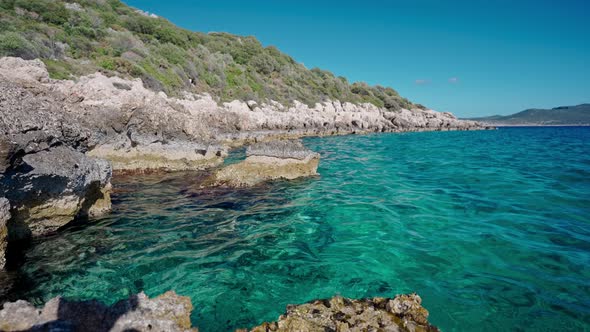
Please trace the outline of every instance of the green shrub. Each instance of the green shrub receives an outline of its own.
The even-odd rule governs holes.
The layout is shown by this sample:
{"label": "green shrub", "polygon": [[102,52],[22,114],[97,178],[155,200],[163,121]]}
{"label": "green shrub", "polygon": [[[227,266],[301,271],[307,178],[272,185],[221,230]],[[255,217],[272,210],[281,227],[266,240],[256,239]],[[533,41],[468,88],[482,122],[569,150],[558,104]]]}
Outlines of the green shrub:
{"label": "green shrub", "polygon": [[159,28],[154,32],[154,36],[163,43],[169,43],[177,45],[182,47],[186,47],[188,43],[188,39],[186,34],[182,30],[168,26],[164,26]]}
{"label": "green shrub", "polygon": [[268,75],[275,71],[279,69],[280,65],[273,57],[265,53],[262,53],[257,55],[252,59],[251,64],[256,71],[264,75]]}
{"label": "green shrub", "polygon": [[153,35],[157,29],[157,20],[153,18],[140,15],[134,15],[136,16],[129,17],[125,20],[124,25],[126,28],[134,32],[146,35]]}
{"label": "green shrub", "polygon": [[117,65],[115,60],[116,59],[108,57],[110,58],[106,58],[100,59],[98,63],[101,68],[108,70],[113,71],[117,69]]}
{"label": "green shrub", "polygon": [[68,20],[69,16],[69,12],[65,7],[63,2],[58,1],[46,0],[17,0],[14,5],[32,12],[39,14],[43,21],[54,24],[59,25],[65,24]]}
{"label": "green shrub", "polygon": [[71,67],[66,63],[62,61],[51,60],[49,59],[44,59],[43,61],[45,64],[48,71],[50,77],[54,79],[59,79],[64,80],[70,78],[71,74]]}
{"label": "green shrub", "polygon": [[13,9],[15,4],[15,0],[1,0],[0,3],[0,8],[8,10],[12,10]]}
{"label": "green shrub", "polygon": [[189,55],[182,49],[175,45],[170,43],[166,43],[155,48],[155,52],[161,55],[165,59],[172,64],[181,64],[185,63]]}
{"label": "green shrub", "polygon": [[16,32],[7,32],[0,35],[0,56],[9,56],[20,57],[24,59],[33,59],[37,57],[38,53],[34,45]]}

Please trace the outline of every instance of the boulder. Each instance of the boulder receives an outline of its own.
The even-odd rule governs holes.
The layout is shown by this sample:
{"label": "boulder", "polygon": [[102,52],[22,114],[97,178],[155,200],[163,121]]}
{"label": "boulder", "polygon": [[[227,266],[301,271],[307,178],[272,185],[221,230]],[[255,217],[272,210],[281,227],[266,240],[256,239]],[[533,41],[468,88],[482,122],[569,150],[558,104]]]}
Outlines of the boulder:
{"label": "boulder", "polygon": [[111,306],[107,306],[97,301],[71,301],[58,297],[54,298],[47,302],[43,308],[38,309],[28,302],[21,300],[14,302],[5,303],[0,313],[0,331],[62,331],[66,332],[75,331],[100,332],[145,331],[198,331],[191,327],[190,315],[193,308],[190,298],[177,295],[173,290],[152,299],[143,293],[134,295]]}
{"label": "boulder", "polygon": [[12,218],[8,224],[9,240],[20,240],[49,233],[65,225],[78,216],[97,216],[110,210],[111,168],[108,162],[90,157],[67,146],[60,145],[44,150],[15,157],[9,170],[0,176],[0,196],[5,196],[12,204]]}
{"label": "boulder", "polygon": [[421,306],[421,298],[415,294],[399,295],[394,298],[379,298],[355,300],[337,296],[326,300],[317,300],[301,305],[291,305],[287,307],[287,312],[279,317],[278,321],[263,324],[253,328],[251,332],[288,331],[370,331],[415,332],[436,332],[440,330],[428,323],[428,311]]}
{"label": "boulder", "polygon": [[215,186],[244,187],[253,186],[270,180],[285,179],[290,180],[298,178],[318,175],[317,171],[320,155],[304,147],[300,141],[296,140],[286,140],[284,141],[274,141],[254,144],[248,147],[246,153],[246,159],[241,162],[224,167],[216,171],[209,179],[205,180],[204,186]]}

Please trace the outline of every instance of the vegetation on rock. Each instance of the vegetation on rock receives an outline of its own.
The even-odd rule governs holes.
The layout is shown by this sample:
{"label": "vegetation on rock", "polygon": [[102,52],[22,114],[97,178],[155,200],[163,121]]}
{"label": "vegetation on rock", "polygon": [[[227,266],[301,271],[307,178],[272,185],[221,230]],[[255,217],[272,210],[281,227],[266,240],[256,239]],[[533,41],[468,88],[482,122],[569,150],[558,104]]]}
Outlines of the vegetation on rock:
{"label": "vegetation on rock", "polygon": [[107,74],[139,78],[151,89],[165,92],[170,95],[179,95],[183,90],[200,93],[207,92],[224,102],[236,99],[261,101],[271,99],[288,105],[295,99],[310,105],[329,99],[355,103],[368,102],[392,111],[403,108],[424,107],[413,104],[391,88],[358,83],[351,84],[343,77],[337,77],[331,72],[315,68],[310,70],[273,46],[264,47],[256,38],[238,36],[226,33],[211,33],[207,34],[180,29],[165,19],[132,8],[117,0],[77,0],[77,2],[60,0],[1,0],[0,5],[0,56],[15,56],[27,59],[40,58],[45,62],[52,78],[62,79],[91,73],[98,70]]}

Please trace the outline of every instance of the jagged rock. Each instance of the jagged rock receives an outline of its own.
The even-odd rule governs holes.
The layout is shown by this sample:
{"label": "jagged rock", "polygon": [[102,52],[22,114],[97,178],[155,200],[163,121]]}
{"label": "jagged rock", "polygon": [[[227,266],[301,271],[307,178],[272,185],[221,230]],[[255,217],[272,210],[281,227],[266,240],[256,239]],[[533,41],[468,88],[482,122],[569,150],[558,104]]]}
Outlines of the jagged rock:
{"label": "jagged rock", "polygon": [[246,158],[244,161],[224,167],[214,173],[209,179],[205,180],[204,186],[216,186],[243,187],[252,186],[267,181],[279,179],[286,179],[290,180],[302,177],[317,175],[317,168],[319,163],[320,155],[304,147],[300,141],[290,140],[292,141],[276,141],[260,143],[255,144],[248,147],[246,153]]}
{"label": "jagged rock", "polygon": [[10,218],[10,205],[9,201],[5,198],[0,198],[0,269],[4,268],[6,262],[5,255],[6,250],[8,241],[7,239],[8,235],[7,223]]}
{"label": "jagged rock", "polygon": [[[172,290],[152,299],[142,292],[109,306],[95,300],[85,301],[71,301],[58,297],[51,299],[41,308],[37,308],[30,303],[22,300],[4,303],[3,308],[0,312],[0,331],[86,331],[90,332],[141,331],[199,331],[191,326],[190,314],[193,308],[190,298],[178,295]],[[282,331],[286,332],[303,331],[311,332],[342,331],[438,332],[440,330],[428,322],[428,311],[421,306],[421,299],[416,293],[392,298],[350,299],[337,296],[330,299],[316,300],[300,305],[289,305],[285,314],[281,315],[277,321],[264,323],[249,330],[255,332]]]}
{"label": "jagged rock", "polygon": [[88,157],[84,153],[98,142],[104,134],[86,123],[93,117],[87,116],[78,106],[65,103],[66,96],[53,90],[50,85],[43,62],[37,61],[25,61],[21,59],[3,58],[0,62],[0,196],[9,199],[11,207],[11,219],[7,222],[8,241],[16,241],[51,232],[73,220],[76,216],[97,215],[110,210],[110,189],[111,167],[108,162]]}
{"label": "jagged rock", "polygon": [[0,313],[0,331],[61,331],[65,332],[76,331],[98,332],[133,331],[198,331],[191,328],[190,315],[193,308],[189,297],[178,296],[175,292],[171,291],[152,299],[148,298],[143,292],[128,299],[120,301],[111,306],[107,306],[97,301],[70,301],[57,297],[47,302],[43,308],[38,309],[28,302],[21,300],[10,303],[5,303]]}
{"label": "jagged rock", "polygon": [[287,331],[306,331],[310,332],[341,331],[380,331],[403,332],[435,332],[440,330],[428,323],[428,311],[421,306],[421,298],[415,294],[399,295],[392,299],[386,298],[379,298],[355,300],[337,296],[327,300],[317,300],[298,306],[291,305],[287,307],[287,312],[279,317],[278,321],[264,324],[251,329],[252,332]]}
{"label": "jagged rock", "polygon": [[10,168],[0,178],[0,196],[5,196],[12,204],[12,218],[8,224],[9,240],[20,240],[54,231],[73,220],[77,216],[94,216],[110,210],[110,190],[111,168],[109,162],[89,157],[67,146],[59,145],[34,153],[30,153],[16,158]]}

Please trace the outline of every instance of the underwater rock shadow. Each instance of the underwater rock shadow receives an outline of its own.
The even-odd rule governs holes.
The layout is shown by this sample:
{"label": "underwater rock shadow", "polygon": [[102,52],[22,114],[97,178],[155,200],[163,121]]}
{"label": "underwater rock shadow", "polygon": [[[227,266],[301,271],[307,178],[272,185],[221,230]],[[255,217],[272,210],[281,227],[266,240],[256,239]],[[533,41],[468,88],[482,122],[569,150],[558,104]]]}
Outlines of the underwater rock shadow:
{"label": "underwater rock shadow", "polygon": [[[54,320],[41,324],[35,325],[28,329],[17,331],[20,332],[62,331],[66,332],[73,331],[102,332],[111,330],[122,316],[137,309],[139,305],[139,300],[137,295],[133,295],[127,299],[120,301],[110,307],[96,300],[82,301],[69,301],[59,297],[51,300],[44,307],[41,316],[52,315],[52,311],[55,311],[56,316]],[[140,332],[136,329],[132,328],[123,330],[126,332]]]}

